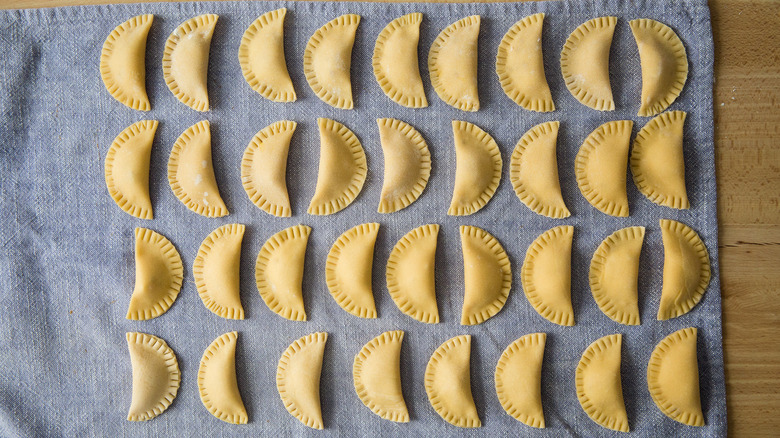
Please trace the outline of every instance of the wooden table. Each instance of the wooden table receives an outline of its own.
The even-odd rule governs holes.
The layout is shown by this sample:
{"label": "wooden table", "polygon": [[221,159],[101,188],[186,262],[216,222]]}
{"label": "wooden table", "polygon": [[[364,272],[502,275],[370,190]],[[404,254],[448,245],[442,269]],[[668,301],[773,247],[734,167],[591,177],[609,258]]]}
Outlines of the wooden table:
{"label": "wooden table", "polygon": [[[735,436],[780,436],[780,2],[773,0],[710,0],[715,44],[715,131],[717,174],[719,196],[720,252],[723,306],[724,340],[729,431]],[[139,2],[131,0],[2,0],[0,8],[27,8],[89,4]]]}

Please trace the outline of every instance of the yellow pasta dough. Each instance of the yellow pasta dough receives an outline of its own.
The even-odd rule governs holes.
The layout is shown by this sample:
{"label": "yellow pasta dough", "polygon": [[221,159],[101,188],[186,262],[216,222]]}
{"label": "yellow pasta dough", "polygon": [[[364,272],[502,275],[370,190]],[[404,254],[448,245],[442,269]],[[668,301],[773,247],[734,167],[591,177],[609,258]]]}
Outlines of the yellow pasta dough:
{"label": "yellow pasta dough", "polygon": [[325,24],[312,35],[305,49],[303,63],[304,73],[308,83],[317,96],[324,102],[336,108],[343,109],[350,109],[354,107],[351,83],[351,59],[355,36],[361,17],[354,14],[345,14]]}
{"label": "yellow pasta dough", "polygon": [[567,87],[573,96],[585,106],[601,111],[610,111],[615,109],[609,76],[609,55],[614,31],[617,21],[617,17],[598,17],[584,23],[574,30],[567,40],[561,52],[560,61],[562,75]]}
{"label": "yellow pasta dough", "polygon": [[409,414],[403,396],[401,384],[400,363],[401,344],[405,333],[400,330],[384,332],[365,345],[355,357],[353,365],[353,376],[355,389],[362,402],[377,415],[384,419],[401,423],[409,423]]}
{"label": "yellow pasta dough", "polygon": [[403,106],[411,108],[423,108],[428,106],[422,81],[419,70],[417,51],[421,24],[423,16],[421,13],[410,13],[392,21],[380,32],[375,44],[372,61],[373,69],[376,79],[383,91],[390,99]]}
{"label": "yellow pasta dough", "polygon": [[268,126],[260,131],[254,136],[245,150],[242,160],[241,169],[243,187],[252,202],[260,209],[274,216],[281,217],[288,217],[292,215],[286,181],[288,153],[291,139],[297,126],[297,122],[287,121],[279,121]]}
{"label": "yellow pasta dough", "polygon": [[218,16],[214,14],[205,14],[187,20],[173,31],[166,42],[162,60],[163,76],[168,87],[177,99],[194,110],[202,112],[209,110],[209,101],[207,87],[208,67],[211,41]]}
{"label": "yellow pasta dough", "polygon": [[521,272],[521,281],[526,296],[530,304],[541,316],[553,323],[565,326],[574,326],[574,314],[571,299],[571,252],[574,230],[572,226],[560,226],[549,230],[538,237],[528,248]]}
{"label": "yellow pasta dough", "polygon": [[504,410],[515,419],[531,427],[540,428],[545,428],[545,424],[541,398],[541,374],[546,337],[546,333],[533,333],[517,339],[504,350],[498,362],[495,372],[495,386],[498,398]]}
{"label": "yellow pasta dough", "polygon": [[292,102],[296,100],[296,94],[290,77],[287,68],[284,49],[284,22],[287,9],[282,8],[265,13],[257,18],[246,30],[242,37],[238,52],[238,57],[245,80],[254,90],[266,99],[276,102]]}
{"label": "yellow pasta dough", "polygon": [[374,301],[372,287],[372,269],[374,258],[374,247],[380,225],[376,223],[365,223],[352,228],[343,233],[333,245],[327,257],[325,272],[327,286],[334,299],[342,309],[353,315],[363,318],[377,318],[377,313]]}
{"label": "yellow pasta dough", "polygon": [[590,418],[599,425],[608,429],[623,432],[629,432],[629,425],[622,392],[621,371],[621,356],[622,334],[614,334],[599,339],[591,344],[584,352],[577,367],[575,374],[575,381],[578,399],[583,409]]}
{"label": "yellow pasta dough", "polygon": [[448,215],[460,216],[473,214],[483,208],[493,196],[500,182],[503,163],[498,145],[490,135],[477,126],[468,122],[460,121],[452,121],[453,135],[456,154],[456,174],[451,203],[448,211]]}
{"label": "yellow pasta dough", "polygon": [[687,225],[673,220],[661,219],[660,224],[664,249],[663,285],[657,319],[665,320],[677,317],[689,312],[702,298],[710,281],[711,271],[708,252],[703,242],[697,233]]}
{"label": "yellow pasta dough", "polygon": [[147,421],[163,413],[170,405],[177,395],[180,383],[180,372],[176,355],[164,340],[152,335],[135,332],[127,332],[126,338],[130,355],[133,373],[132,399],[127,418],[128,421]]}
{"label": "yellow pasta dough", "polygon": [[639,226],[634,226],[621,229],[615,232],[602,241],[591,260],[589,275],[589,282],[592,294],[599,308],[603,313],[616,322],[628,325],[636,325],[640,324],[637,287],[639,268],[639,260],[646,228]]}
{"label": "yellow pasta dough", "polygon": [[478,40],[481,18],[477,14],[462,19],[445,28],[438,36],[430,48],[428,60],[428,66],[432,85],[439,97],[450,106],[466,111],[475,111],[479,110],[478,81],[477,69],[478,63]]}
{"label": "yellow pasta dough", "polygon": [[263,246],[258,255],[255,267],[255,277],[258,290],[263,300],[271,311],[287,319],[295,321],[306,321],[307,317],[305,312],[302,292],[302,288],[305,254],[311,228],[303,225],[297,225],[283,230],[270,237]]}
{"label": "yellow pasta dough", "polygon": [[288,412],[306,426],[315,429],[323,429],[324,425],[322,417],[320,401],[320,381],[323,357],[328,334],[323,332],[318,332],[302,337],[291,344],[283,354],[278,365],[276,377],[277,390],[284,405]]}
{"label": "yellow pasta dough", "polygon": [[388,259],[386,273],[387,288],[392,299],[399,309],[405,314],[419,321],[427,323],[439,323],[439,317],[436,299],[435,280],[435,258],[439,225],[435,224],[428,224],[414,229],[401,238],[393,249]]}
{"label": "yellow pasta dough", "polygon": [[114,140],[109,149],[106,156],[104,173],[107,187],[112,198],[121,209],[132,216],[142,219],[153,219],[153,209],[149,193],[149,172],[151,151],[154,137],[159,122],[155,120],[145,120],[136,123],[123,130]]}
{"label": "yellow pasta dough", "polygon": [[160,234],[145,228],[135,228],[135,286],[130,301],[126,318],[130,320],[146,320],[158,317],[167,311],[176,299],[181,289],[183,277],[183,266],[179,253],[169,240]]}
{"label": "yellow pasta dough", "polygon": [[471,335],[462,335],[453,338],[444,343],[434,352],[429,361],[425,373],[425,387],[428,398],[435,411],[447,422],[456,426],[466,428],[481,427],[481,422],[478,416],[471,389],[470,369]]}
{"label": "yellow pasta dough", "polygon": [[391,213],[405,208],[418,199],[427,185],[431,170],[431,156],[425,141],[417,130],[407,123],[395,119],[386,118],[377,120],[385,163],[384,172],[384,178],[378,212],[383,213]]}
{"label": "yellow pasta dough", "polygon": [[241,224],[229,224],[218,228],[206,237],[200,247],[193,265],[193,273],[200,298],[207,309],[217,315],[227,319],[244,319],[244,311],[240,297],[240,283],[239,279],[241,246],[245,230],[245,226]]}
{"label": "yellow pasta dough", "polygon": [[248,415],[239,391],[236,373],[235,354],[238,335],[236,331],[226,333],[214,340],[204,352],[199,367],[197,379],[201,401],[209,412],[217,418],[228,423],[237,424],[246,424],[248,420]]}
{"label": "yellow pasta dough", "polygon": [[149,111],[151,107],[146,91],[146,72],[145,61],[147,38],[154,16],[150,14],[146,14],[133,17],[114,28],[103,44],[100,60],[100,70],[102,81],[113,98],[132,109],[143,111]]}
{"label": "yellow pasta dough", "polygon": [[511,264],[503,248],[496,238],[479,228],[472,226],[460,226],[460,232],[464,264],[465,290],[461,321],[461,325],[477,325],[496,315],[503,307],[509,295],[512,279]]}

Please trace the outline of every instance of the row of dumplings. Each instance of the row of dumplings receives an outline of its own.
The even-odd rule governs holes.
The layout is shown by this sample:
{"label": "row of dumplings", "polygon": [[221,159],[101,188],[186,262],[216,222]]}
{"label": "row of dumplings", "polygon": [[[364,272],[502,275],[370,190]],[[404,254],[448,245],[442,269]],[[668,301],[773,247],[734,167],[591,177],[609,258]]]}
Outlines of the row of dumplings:
{"label": "row of dumplings", "polygon": [[[575,325],[571,294],[571,253],[574,231],[573,226],[558,226],[543,233],[528,247],[521,271],[522,287],[530,304],[543,317],[556,325],[571,326]],[[646,228],[635,226],[618,230],[603,240],[593,255],[590,266],[589,283],[595,301],[604,314],[620,324],[640,325],[637,290],[640,255]],[[435,281],[435,262],[439,225],[429,224],[414,229],[401,238],[390,253],[386,266],[386,283],[389,294],[400,311],[416,320],[426,323],[439,323]],[[511,290],[512,272],[510,261],[503,247],[494,236],[476,226],[460,226],[460,234],[464,267],[464,292],[461,325],[477,325],[494,316],[503,308]],[[311,228],[303,224],[281,230],[269,238],[258,253],[255,266],[256,287],[267,307],[281,317],[294,321],[306,321],[302,288],[305,255]],[[700,301],[710,281],[710,266],[708,252],[699,236],[687,225],[671,220],[660,220],[665,255],[661,296],[657,319],[665,320],[686,314]],[[375,244],[380,224],[367,222],[347,230],[333,244],[327,256],[324,277],[332,297],[343,310],[359,318],[378,318],[371,286]],[[181,257],[168,239],[150,229],[136,228],[135,233],[136,280],[127,315],[128,320],[146,320],[160,316],[168,310],[180,292],[183,276]],[[231,224],[217,228],[201,243],[192,270],[199,295],[206,308],[223,318],[244,319],[244,311],[240,300],[239,269],[244,225]]]}
{"label": "row of dumplings", "polygon": [[[683,131],[686,112],[671,110],[649,121],[636,135],[629,161],[634,181],[641,193],[657,204],[679,209],[689,208],[685,182]],[[629,216],[626,177],[633,121],[625,120],[605,123],[590,133],[580,148],[575,161],[576,180],[582,194],[594,207],[609,215],[624,217]],[[318,123],[321,144],[317,185],[308,209],[311,215],[328,215],[340,211],[353,202],[363,187],[368,170],[365,152],[356,135],[344,125],[331,119],[319,118]],[[516,145],[511,157],[510,180],[519,199],[535,213],[553,218],[570,217],[561,193],[556,155],[559,121],[538,124],[524,134]],[[429,149],[421,134],[412,126],[398,119],[382,118],[377,121],[384,158],[384,180],[377,212],[391,213],[405,208],[418,199],[427,186],[432,164]],[[261,130],[254,136],[245,150],[241,164],[242,184],[250,200],[261,210],[278,217],[288,217],[292,215],[286,181],[288,150],[297,124],[292,121],[279,121]],[[452,121],[456,161],[456,175],[448,215],[470,215],[483,208],[493,196],[500,182],[503,164],[499,147],[488,133],[470,122]],[[149,189],[149,160],[158,121],[146,120],[135,123],[121,132],[110,146],[105,161],[105,179],[110,195],[125,212],[142,219],[153,219]],[[168,181],[175,195],[190,210],[208,217],[226,216],[228,211],[220,195],[212,166],[210,124],[202,121],[185,130],[173,145],[168,162]]]}
{"label": "row of dumplings", "polygon": [[[496,73],[506,95],[524,109],[542,112],[554,111],[555,105],[545,76],[541,42],[544,13],[536,13],[515,23],[502,38],[496,57]],[[615,109],[609,77],[609,54],[617,17],[599,17],[583,23],[571,33],[560,54],[561,74],[571,94],[584,105],[603,112]],[[429,50],[428,63],[431,83],[438,96],[449,105],[465,111],[478,111],[479,105],[477,76],[480,15],[462,18],[441,31]],[[643,80],[639,116],[653,116],[668,108],[681,92],[688,74],[688,63],[685,48],[673,29],[652,19],[638,19],[629,22],[639,50]],[[354,107],[351,80],[351,60],[356,31],[361,19],[360,15],[344,14],[325,24],[310,37],[304,53],[303,68],[307,83],[320,99],[335,108],[350,109]],[[422,108],[428,105],[418,63],[418,43],[423,14],[411,13],[391,21],[377,37],[372,60],[375,77],[386,96],[404,107]],[[169,89],[184,104],[198,111],[208,111],[207,73],[211,39],[218,15],[206,14],[189,19],[173,31],[166,42],[162,63],[164,77]],[[246,82],[263,97],[275,102],[292,102],[297,98],[286,66],[283,31],[286,7],[261,15],[246,29],[238,49],[238,59]],[[106,39],[101,55],[100,70],[104,84],[113,97],[130,108],[146,111],[151,107],[145,88],[145,60],[146,40],[154,15],[139,15],[117,26]]]}
{"label": "row of dumplings", "polygon": [[[684,328],[664,338],[652,352],[647,368],[648,389],[655,404],[669,418],[690,426],[704,426],[704,420],[700,399],[696,328]],[[601,427],[622,432],[629,432],[629,422],[622,393],[621,370],[622,334],[612,334],[596,340],[583,353],[575,371],[574,382],[577,397],[585,413]],[[495,392],[504,411],[518,421],[535,428],[545,428],[541,390],[542,366],[547,333],[534,333],[518,338],[502,352],[495,369]],[[354,388],[362,403],[382,419],[402,423],[411,421],[402,392],[400,365],[401,347],[405,332],[397,330],[383,333],[366,344],[356,355],[353,364]],[[450,424],[466,428],[481,427],[481,422],[472,396],[470,371],[471,335],[461,335],[446,341],[433,352],[425,370],[424,385],[430,403],[437,414]],[[127,419],[131,421],[146,421],[164,412],[177,395],[180,382],[180,373],[175,353],[162,339],[148,334],[132,332],[126,334],[133,370],[133,396]],[[316,429],[324,429],[320,399],[320,382],[323,357],[328,333],[316,332],[298,339],[289,346],[278,362],[276,384],[281,401],[288,412],[306,426]],[[248,424],[248,415],[241,397],[235,371],[235,353],[238,335],[235,331],[220,336],[205,350],[200,363],[197,379],[201,400],[209,412],[226,423]]]}

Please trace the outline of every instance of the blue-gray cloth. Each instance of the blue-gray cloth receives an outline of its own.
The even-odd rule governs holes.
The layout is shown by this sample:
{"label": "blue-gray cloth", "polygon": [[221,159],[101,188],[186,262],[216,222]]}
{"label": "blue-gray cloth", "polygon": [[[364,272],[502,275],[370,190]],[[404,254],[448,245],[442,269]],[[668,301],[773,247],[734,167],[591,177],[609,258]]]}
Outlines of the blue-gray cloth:
{"label": "blue-gray cloth", "polygon": [[[614,332],[624,334],[622,380],[631,433],[637,436],[724,436],[726,429],[713,134],[713,46],[709,11],[705,0],[669,2],[601,0],[593,1],[493,4],[401,4],[274,2],[148,4],[11,11],[0,11],[0,245],[0,436],[202,436],[219,435],[468,436],[617,436],[588,419],[575,396],[574,371],[583,351],[592,341]],[[685,88],[670,109],[686,111],[684,150],[690,211],[657,206],[641,195],[628,176],[629,218],[612,218],[591,207],[579,192],[573,171],[575,155],[586,136],[600,124],[614,120],[634,120],[634,133],[651,119],[637,116],[641,86],[640,60],[628,20],[648,17],[672,26],[685,44],[690,68]],[[668,334],[687,326],[699,327],[698,358],[705,427],[691,428],[667,418],[654,404],[647,389],[646,366],[655,345]],[[412,228],[428,223],[441,223],[436,280],[441,323],[427,326],[401,313],[390,298],[385,285],[385,262],[394,244]],[[597,308],[588,286],[589,260],[600,242],[616,229],[636,225],[647,227],[639,278],[640,326],[623,326],[612,321]],[[561,327],[544,320],[529,304],[520,285],[520,270],[528,245],[545,230],[561,224],[574,224],[572,296],[577,326]],[[477,225],[500,239],[514,267],[512,289],[503,311],[479,326],[459,325],[464,289],[458,225]],[[333,216],[317,217],[304,213],[315,188],[319,150],[317,117],[334,118],[355,132],[366,151],[369,171],[364,188],[353,204]],[[309,322],[290,322],[272,313],[258,296],[253,269],[259,248],[270,235],[299,222],[313,227],[305,262],[304,296]],[[559,119],[558,160],[563,197],[573,216],[560,221],[532,213],[516,198],[509,180],[509,158],[518,139],[533,125]],[[658,219],[678,219],[698,231],[709,251],[714,275],[702,300],[690,313],[669,321],[656,321],[662,280],[663,250]],[[503,93],[495,72],[495,55],[502,36],[517,21],[536,12],[546,12],[543,39],[546,74],[557,111],[537,114],[520,108]],[[568,35],[585,20],[606,15],[618,16],[609,70],[617,111],[600,112],[584,107],[567,91],[560,72],[559,53]],[[427,52],[439,32],[451,23],[472,13],[483,16],[479,42],[479,112],[467,113],[448,106],[433,92],[428,75]],[[400,212],[386,215],[376,213],[382,182],[383,160],[375,118],[395,117],[416,127],[427,141],[434,162],[429,184],[418,201]],[[324,277],[326,254],[339,235],[350,227],[372,221],[381,223],[373,270],[374,294],[380,318],[366,321],[345,313],[330,296]],[[430,107],[412,111],[385,98],[372,73],[371,56],[377,35],[393,18],[415,11],[424,13],[419,46],[420,66]],[[318,100],[301,72],[303,52],[310,35],[320,26],[343,13],[361,14],[351,65],[355,110],[337,110]],[[244,149],[257,131],[283,118],[299,122],[291,144],[287,178],[294,216],[277,219],[255,208],[241,186],[240,163]],[[182,255],[185,279],[180,295],[168,312],[148,322],[124,319],[134,283],[134,227],[148,227],[168,237]],[[247,314],[244,321],[223,320],[206,309],[197,294],[191,268],[201,241],[213,230],[226,223],[247,224],[241,259],[241,298]],[[474,122],[496,138],[504,161],[502,181],[492,200],[478,213],[465,217],[446,216],[456,171],[451,126],[452,119]],[[214,220],[187,210],[168,187],[166,165],[173,142],[188,127],[205,118],[212,123],[214,170],[230,215]],[[104,179],[104,159],[110,143],[123,128],[143,119],[160,120],[151,158],[150,188],[155,220],[143,221],[125,214],[110,198]],[[180,103],[166,87],[160,63],[166,38],[182,22],[203,12],[220,14],[211,46],[208,86],[212,110],[201,114]],[[283,6],[289,8],[284,30],[287,62],[299,99],[293,103],[271,103],[253,91],[243,78],[236,54],[242,34],[258,15]],[[548,333],[542,376],[543,405],[547,428],[538,431],[513,420],[501,407],[494,388],[494,370],[502,350],[519,336],[539,331]],[[400,369],[411,422],[401,425],[380,419],[361,403],[352,385],[352,359],[365,343],[384,331],[405,330]],[[147,87],[153,110],[147,113],[131,110],[110,97],[100,79],[99,62],[102,44],[113,28],[134,15],[155,14],[147,49]],[[124,335],[135,330],[163,337],[178,356],[182,378],[178,396],[168,410],[148,423],[126,421],[132,390],[132,369]],[[458,334],[473,334],[471,369],[473,394],[483,427],[469,432],[447,424],[431,407],[424,390],[424,369],[434,349]],[[279,355],[297,338],[316,331],[329,332],[320,386],[325,432],[311,431],[285,411],[274,382]],[[237,379],[251,422],[241,427],[217,420],[202,405],[195,380],[201,355],[213,339],[230,330],[238,330]]]}

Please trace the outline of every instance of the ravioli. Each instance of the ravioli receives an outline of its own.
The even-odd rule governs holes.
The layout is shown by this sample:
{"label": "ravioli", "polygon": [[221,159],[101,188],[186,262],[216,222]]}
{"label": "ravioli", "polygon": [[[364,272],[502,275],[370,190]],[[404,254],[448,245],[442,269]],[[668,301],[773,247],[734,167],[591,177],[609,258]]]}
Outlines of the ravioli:
{"label": "ravioli", "polygon": [[246,225],[238,224],[229,224],[220,227],[208,235],[201,245],[193,265],[193,274],[199,295],[205,307],[215,314],[227,319],[244,319],[244,311],[240,298],[240,266],[241,246]]}
{"label": "ravioli", "polygon": [[629,22],[633,34],[637,44],[641,62],[642,82],[641,103],[638,115],[644,117],[653,116],[660,113],[670,106],[680,94],[686,81],[688,73],[688,63],[685,46],[675,32],[665,24],[649,19],[637,19]]}
{"label": "ravioli", "polygon": [[655,348],[648,363],[647,374],[648,388],[653,400],[664,415],[678,422],[691,426],[704,426],[705,422],[700,399],[699,374],[697,356],[697,328],[689,327],[673,333],[662,340]]}
{"label": "ravioli", "polygon": [[506,253],[496,238],[479,228],[472,226],[460,226],[460,232],[464,264],[464,276],[465,290],[461,321],[461,325],[477,325],[496,315],[503,307],[509,295],[512,279],[511,265]]}
{"label": "ravioli", "polygon": [[126,336],[133,372],[132,399],[127,418],[128,421],[147,421],[163,413],[170,405],[176,397],[180,384],[180,372],[176,355],[164,340],[152,335],[135,332],[127,332]]}
{"label": "ravioli", "polygon": [[411,108],[423,108],[428,106],[422,80],[420,75],[417,55],[421,21],[424,16],[420,13],[410,13],[391,21],[379,34],[375,44],[372,61],[373,69],[376,79],[386,96],[400,105]]}
{"label": "ravioli", "polygon": [[284,318],[294,321],[306,321],[307,317],[305,312],[302,291],[302,284],[306,249],[311,228],[304,225],[297,225],[283,230],[273,235],[265,242],[258,255],[255,267],[255,277],[258,290],[263,300],[270,310]]}
{"label": "ravioli", "polygon": [[377,313],[374,301],[372,287],[372,269],[374,257],[374,248],[380,225],[376,223],[365,223],[352,228],[343,233],[333,245],[327,257],[325,272],[326,282],[331,295],[340,307],[352,315],[363,318],[377,318]]}
{"label": "ravioli", "polygon": [[664,249],[663,285],[657,319],[666,320],[680,316],[689,312],[702,298],[708,286],[711,275],[711,270],[708,252],[706,247],[697,233],[687,225],[677,221],[662,219],[660,224]]}
{"label": "ravioli", "polygon": [[249,198],[258,208],[274,216],[281,217],[291,217],[291,209],[286,180],[287,162],[290,143],[297,126],[296,122],[284,120],[274,123],[261,130],[254,136],[245,150],[242,160],[241,171],[243,187]]}
{"label": "ravioli", "polygon": [[471,335],[462,335],[450,339],[439,347],[433,354],[428,363],[425,373],[425,387],[428,398],[435,411],[447,422],[458,427],[469,428],[481,427],[481,422],[478,416],[471,389],[470,368]]}
{"label": "ravioli", "polygon": [[302,337],[291,344],[283,354],[278,365],[276,377],[277,390],[284,405],[288,412],[306,426],[315,429],[323,429],[324,425],[322,417],[320,401],[320,382],[323,357],[328,334],[323,332],[318,332]]}
{"label": "ravioli", "polygon": [[449,105],[464,111],[475,111],[479,110],[478,81],[478,40],[481,18],[477,14],[462,19],[445,28],[437,37],[430,48],[428,60],[428,65],[432,86],[440,98]]}
{"label": "ravioli", "polygon": [[162,60],[163,76],[168,87],[177,99],[194,110],[202,112],[209,110],[209,102],[207,84],[210,45],[218,15],[212,14],[205,14],[193,18],[184,22],[171,33],[166,43]]}
{"label": "ravioli", "polygon": [[106,155],[104,172],[106,183],[109,193],[116,204],[125,212],[140,219],[153,219],[153,209],[149,193],[149,175],[150,159],[154,136],[158,126],[158,120],[145,120],[136,123],[126,128],[115,138]]}
{"label": "ravioli", "polygon": [[630,325],[640,325],[637,285],[639,270],[640,255],[645,233],[645,227],[635,226],[621,229],[613,233],[602,241],[591,260],[589,274],[589,282],[592,294],[600,310],[611,319],[621,324]]}
{"label": "ravioli", "polygon": [[381,418],[392,421],[402,423],[409,423],[409,414],[403,396],[401,383],[400,364],[401,345],[405,333],[400,330],[384,332],[366,344],[355,357],[353,365],[353,376],[355,389],[363,404]]}
{"label": "ravioli", "polygon": [[521,272],[521,280],[526,297],[534,309],[543,317],[549,321],[562,326],[571,326],[575,325],[573,309],[571,299],[571,252],[574,228],[568,225],[553,228],[540,235],[528,248]]}
{"label": "ravioli", "polygon": [[146,320],[155,318],[166,312],[177,298],[182,286],[183,276],[183,267],[181,257],[176,249],[169,240],[160,234],[145,228],[135,228],[135,286],[130,301],[126,318],[130,320]]}
{"label": "ravioli", "polygon": [[598,17],[584,23],[574,30],[568,38],[561,52],[560,61],[562,76],[569,91],[582,104],[590,108],[601,111],[611,111],[615,109],[609,76],[609,56],[613,35],[617,21],[617,17]]}
{"label": "ravioli", "polygon": [[454,142],[456,154],[456,175],[451,203],[448,211],[448,215],[460,216],[473,214],[483,208],[493,196],[500,182],[502,167],[502,159],[498,146],[492,137],[476,125],[462,121],[452,121]]}
{"label": "ravioli", "polygon": [[250,87],[266,99],[276,102],[294,102],[297,97],[287,68],[284,47],[284,22],[287,10],[285,7],[266,13],[257,18],[246,30],[242,37],[238,52],[238,58],[244,78]]}
{"label": "ravioli", "polygon": [[690,208],[685,181],[685,166],[683,152],[683,132],[684,124],[687,114],[682,111],[670,111],[662,114],[649,121],[638,133],[634,141],[630,159],[630,164],[634,182],[641,193],[650,200],[656,204],[677,209],[686,209]]}
{"label": "ravioli", "polygon": [[146,91],[146,72],[145,61],[147,38],[154,16],[150,14],[146,14],[133,17],[114,28],[105,41],[102,48],[100,60],[100,71],[102,80],[106,88],[113,98],[129,108],[142,111],[149,111],[151,107]]}
{"label": "ravioli", "polygon": [[414,229],[401,238],[392,250],[387,262],[386,275],[387,288],[394,303],[405,314],[419,321],[426,323],[439,323],[439,317],[436,299],[435,280],[435,258],[439,225],[435,224],[428,224]]}
{"label": "ravioli", "polygon": [[546,337],[546,333],[533,333],[517,339],[504,350],[498,362],[495,372],[495,388],[502,407],[508,414],[517,420],[531,427],[540,428],[545,428],[545,424],[541,398],[541,374]]}
{"label": "ravioli", "polygon": [[183,132],[174,144],[168,160],[168,178],[169,184],[174,194],[187,208],[196,213],[208,217],[221,217],[227,215],[228,211],[220,195],[212,163],[210,123],[205,120],[192,126]]}
{"label": "ravioli", "polygon": [[201,401],[209,412],[217,418],[228,423],[237,424],[246,424],[248,420],[248,415],[239,391],[236,374],[235,356],[238,334],[234,331],[226,333],[214,340],[204,352],[199,367],[197,379]]}
{"label": "ravioli", "polygon": [[626,217],[630,214],[626,188],[626,171],[628,160],[628,152],[633,122],[629,120],[607,122],[600,126],[589,135],[583,143],[575,159],[575,172],[578,186],[581,192],[588,202],[600,211],[611,216]]}
{"label": "ravioli", "polygon": [[554,111],[555,107],[545,74],[542,47],[542,30],[545,13],[539,13],[525,17],[513,25],[507,32],[499,45],[496,60],[496,72],[505,94],[522,108],[533,111],[542,112]]}
{"label": "ravioli", "polygon": [[427,185],[431,170],[431,156],[425,141],[417,130],[410,125],[397,119],[384,118],[377,120],[385,163],[383,184],[380,196],[379,213],[392,213],[405,208],[418,199]]}
{"label": "ravioli", "polygon": [[362,189],[366,178],[367,170],[367,165],[365,153],[360,142],[353,132],[340,123],[330,119],[319,118],[318,123],[321,145],[317,184],[307,212],[312,215],[328,215],[338,212],[352,203]]}
{"label": "ravioli", "polygon": [[621,432],[629,432],[629,425],[622,392],[621,371],[621,356],[622,334],[614,334],[599,339],[591,344],[584,352],[576,369],[575,378],[578,399],[584,411],[596,423],[605,428]]}
{"label": "ravioli", "polygon": [[304,53],[303,66],[305,76],[308,83],[316,95],[324,102],[336,108],[343,109],[354,109],[351,81],[351,59],[355,36],[361,17],[354,14],[345,14],[327,23],[315,32],[309,40]]}
{"label": "ravioli", "polygon": [[554,121],[537,125],[524,134],[518,142],[511,156],[510,171],[510,180],[517,196],[527,207],[536,213],[545,216],[559,219],[569,217],[570,213],[564,202],[559,181],[557,159],[556,154],[558,133],[560,122]]}

